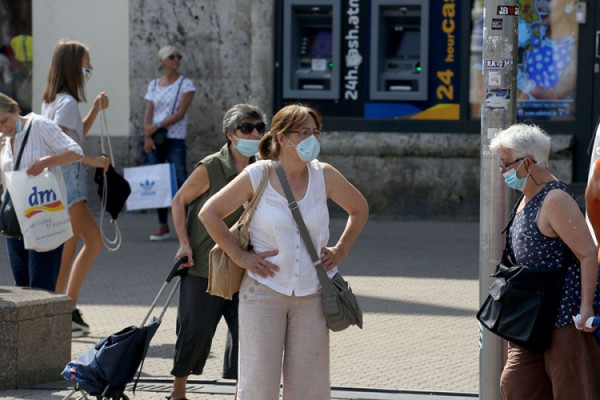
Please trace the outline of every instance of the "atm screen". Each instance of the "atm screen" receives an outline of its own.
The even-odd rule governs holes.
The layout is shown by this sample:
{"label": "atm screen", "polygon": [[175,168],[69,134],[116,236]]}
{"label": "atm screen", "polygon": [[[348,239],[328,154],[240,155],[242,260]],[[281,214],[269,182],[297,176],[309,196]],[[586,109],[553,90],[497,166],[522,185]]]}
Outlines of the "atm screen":
{"label": "atm screen", "polygon": [[305,54],[312,56],[331,56],[332,52],[332,30],[320,29],[318,30],[312,30],[308,31],[306,36],[307,42],[307,46]]}
{"label": "atm screen", "polygon": [[391,30],[389,36],[387,58],[420,57],[420,32],[416,30],[407,30],[403,31]]}

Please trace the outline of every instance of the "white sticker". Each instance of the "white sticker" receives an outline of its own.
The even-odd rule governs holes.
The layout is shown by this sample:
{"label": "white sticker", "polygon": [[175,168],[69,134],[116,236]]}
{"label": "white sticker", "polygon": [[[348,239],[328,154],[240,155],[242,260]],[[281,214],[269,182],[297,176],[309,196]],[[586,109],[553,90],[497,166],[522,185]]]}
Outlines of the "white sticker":
{"label": "white sticker", "polygon": [[501,83],[501,73],[496,71],[489,71],[488,76],[488,82],[489,86],[499,86]]}
{"label": "white sticker", "polygon": [[311,60],[311,69],[314,71],[326,71],[327,69],[327,60],[325,59],[317,59],[315,58]]}

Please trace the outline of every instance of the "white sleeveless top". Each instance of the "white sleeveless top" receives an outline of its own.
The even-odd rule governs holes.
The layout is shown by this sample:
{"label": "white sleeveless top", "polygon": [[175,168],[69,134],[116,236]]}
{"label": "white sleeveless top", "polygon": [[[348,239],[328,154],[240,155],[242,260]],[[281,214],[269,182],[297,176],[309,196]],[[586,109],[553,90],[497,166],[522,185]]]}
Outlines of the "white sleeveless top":
{"label": "white sleeveless top", "polygon": [[[273,277],[263,278],[252,272],[248,271],[249,276],[261,283],[278,292],[287,295],[304,296],[314,294],[321,288],[312,261],[303,241],[287,202],[285,196],[276,192],[269,181],[266,187],[257,207],[252,221],[250,225],[250,241],[256,253],[274,250],[280,252],[276,255],[265,259],[281,268]],[[319,254],[322,247],[327,245],[329,238],[329,215],[327,205],[327,198],[322,165],[317,159],[307,164],[309,175],[307,190],[303,198],[296,201],[315,248]],[[262,164],[265,160],[248,165],[245,169],[249,173],[255,192],[259,185],[263,174]],[[331,278],[337,271],[337,267],[328,272]]]}

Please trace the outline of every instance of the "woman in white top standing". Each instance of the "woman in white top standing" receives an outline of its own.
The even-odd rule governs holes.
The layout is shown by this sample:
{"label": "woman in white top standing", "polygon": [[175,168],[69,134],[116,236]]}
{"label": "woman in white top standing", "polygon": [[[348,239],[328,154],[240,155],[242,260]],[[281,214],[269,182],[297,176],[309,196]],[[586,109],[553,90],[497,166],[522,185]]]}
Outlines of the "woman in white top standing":
{"label": "woman in white top standing", "polygon": [[[5,172],[13,171],[20,151],[23,150],[18,170],[25,170],[30,175],[39,175],[46,167],[54,174],[64,198],[66,191],[64,180],[58,167],[64,165],[76,162],[84,155],[80,146],[60,130],[56,123],[41,116],[31,113],[23,117],[16,101],[0,92],[0,131],[2,135],[2,140],[0,154],[0,178],[4,177]],[[6,237],[6,247],[15,285],[54,291],[61,262],[62,244],[55,249],[43,252],[25,249],[23,239]]]}
{"label": "woman in white top standing", "polygon": [[[146,104],[144,119],[144,151],[148,154],[152,165],[167,162],[174,164],[177,183],[177,188],[181,187],[187,178],[186,159],[186,147],[185,140],[189,115],[188,111],[196,90],[192,81],[181,75],[178,71],[182,57],[177,46],[168,45],[161,48],[158,53],[160,64],[164,72],[162,76],[150,82],[145,96]],[[150,236],[150,240],[157,241],[171,238],[167,222],[168,214],[168,208],[157,209],[159,228]],[[154,134],[161,128],[167,128],[166,140],[160,144]]]}
{"label": "woman in white top standing", "polygon": [[[329,358],[329,333],[323,313],[319,282],[309,254],[303,242],[271,160],[280,161],[315,247],[320,250],[321,260],[330,277],[334,275],[338,266],[347,255],[368,218],[368,207],[365,198],[340,172],[330,165],[316,160],[320,148],[318,140],[322,119],[316,110],[302,105],[289,105],[280,110],[273,118],[270,131],[261,139],[260,152],[264,160],[250,165],[229,184],[209,200],[199,213],[199,217],[212,237],[236,263],[247,270],[239,294],[239,347],[238,400],[258,399],[265,400],[279,399],[279,385],[283,372],[283,399],[304,399],[319,400],[330,399]],[[262,164],[268,162],[269,182],[257,206],[250,228],[251,251],[241,250],[223,221],[226,216],[251,199],[262,177]],[[331,199],[349,214],[346,227],[335,245],[328,248],[329,234],[327,199]]]}
{"label": "woman in white top standing", "polygon": [[[73,306],[72,315],[72,335],[76,337],[89,333],[89,326],[83,320],[77,307],[78,295],[85,279],[103,245],[100,229],[97,224],[87,205],[87,169],[86,165],[108,169],[109,161],[105,156],[92,157],[85,155],[78,162],[60,167],[67,186],[68,207],[74,235],[65,243],[56,288],[56,293],[62,293],[66,287],[66,294],[71,297]],[[72,40],[60,40],[55,48],[43,96],[42,115],[56,122],[65,133],[81,146],[100,110],[108,107],[108,97],[104,91],[95,98],[91,109],[86,116],[82,118],[78,106],[81,101],[85,102],[85,84],[89,79],[93,69],[88,48],[82,43]],[[75,258],[79,237],[83,240],[83,246]]]}

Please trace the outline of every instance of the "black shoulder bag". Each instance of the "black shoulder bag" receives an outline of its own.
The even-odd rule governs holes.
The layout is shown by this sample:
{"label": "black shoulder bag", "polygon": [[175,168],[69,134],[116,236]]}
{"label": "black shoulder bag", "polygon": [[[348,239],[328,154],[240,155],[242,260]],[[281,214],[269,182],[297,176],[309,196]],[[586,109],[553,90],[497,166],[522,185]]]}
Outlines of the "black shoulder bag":
{"label": "black shoulder bag", "polygon": [[[167,127],[161,127],[155,131],[152,135],[153,140],[156,146],[160,147],[166,143],[168,131]],[[171,113],[171,115],[174,114],[181,87],[182,84],[185,78],[183,76],[178,86],[178,89],[174,101]],[[155,90],[157,85],[158,77],[154,82]]]}
{"label": "black shoulder bag", "polygon": [[566,265],[554,271],[546,268],[533,268],[523,265],[516,265],[509,240],[509,230],[515,216],[521,197],[514,206],[508,224],[504,230],[505,236],[505,244],[501,262],[497,265],[496,270],[491,276],[496,278],[488,290],[488,295],[476,316],[483,326],[493,333],[519,346],[531,351],[541,353],[550,347],[556,316],[567,269]]}
{"label": "black shoulder bag", "polygon": [[[9,191],[5,189],[5,191],[0,208],[0,234],[10,238],[22,239],[22,233]],[[28,139],[31,128],[33,124],[33,120],[31,120],[27,129],[13,170],[17,171],[20,165],[20,162],[24,148]]]}
{"label": "black shoulder bag", "polygon": [[322,288],[322,300],[323,310],[328,328],[334,332],[343,330],[352,325],[356,325],[362,329],[363,323],[362,312],[356,298],[349,285],[344,279],[339,272],[330,279],[325,271],[318,254],[312,242],[308,231],[299,210],[282,167],[278,161],[274,161],[275,167],[280,182],[288,200],[288,205],[292,213],[300,232],[301,236],[310,255],[317,272],[317,275]]}

